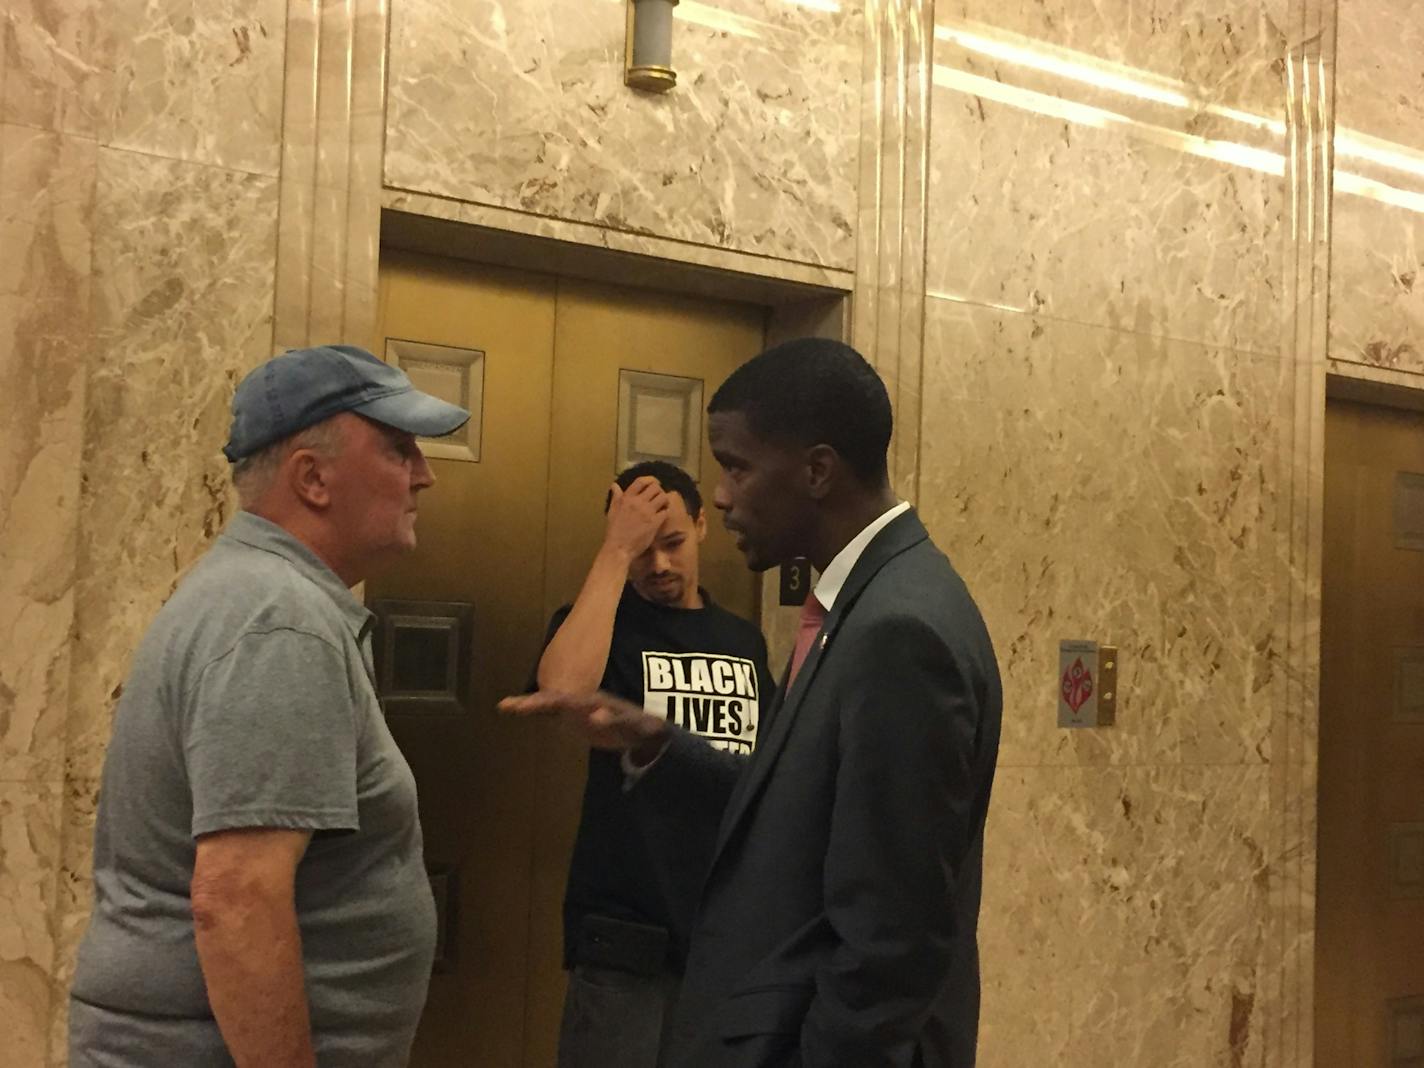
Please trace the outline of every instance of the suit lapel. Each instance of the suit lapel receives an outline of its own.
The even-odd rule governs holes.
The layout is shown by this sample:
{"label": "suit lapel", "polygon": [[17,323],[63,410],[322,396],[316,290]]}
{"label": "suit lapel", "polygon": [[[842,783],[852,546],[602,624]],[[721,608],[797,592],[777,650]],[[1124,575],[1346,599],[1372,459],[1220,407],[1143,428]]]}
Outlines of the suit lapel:
{"label": "suit lapel", "polygon": [[787,662],[766,712],[759,722],[758,727],[758,747],[762,739],[769,737],[786,697],[788,687],[787,683],[790,673],[790,657]]}
{"label": "suit lapel", "polygon": [[818,670],[834,647],[836,633],[871,580],[888,561],[929,536],[912,508],[889,523],[868,545],[852,569],[792,685],[788,692],[785,681],[789,673],[789,664],[777,693],[766,732],[760,735],[748,767],[733,790],[721,823],[712,863],[715,868],[728,841],[764,785],[787,740]]}

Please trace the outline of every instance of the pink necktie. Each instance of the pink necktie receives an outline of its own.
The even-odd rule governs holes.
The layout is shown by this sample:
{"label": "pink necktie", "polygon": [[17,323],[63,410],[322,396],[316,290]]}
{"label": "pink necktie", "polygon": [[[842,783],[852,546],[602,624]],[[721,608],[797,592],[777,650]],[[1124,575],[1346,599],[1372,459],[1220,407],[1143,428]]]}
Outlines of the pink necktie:
{"label": "pink necktie", "polygon": [[797,638],[785,689],[789,691],[826,617],[826,610],[812,592],[807,597],[802,610]]}

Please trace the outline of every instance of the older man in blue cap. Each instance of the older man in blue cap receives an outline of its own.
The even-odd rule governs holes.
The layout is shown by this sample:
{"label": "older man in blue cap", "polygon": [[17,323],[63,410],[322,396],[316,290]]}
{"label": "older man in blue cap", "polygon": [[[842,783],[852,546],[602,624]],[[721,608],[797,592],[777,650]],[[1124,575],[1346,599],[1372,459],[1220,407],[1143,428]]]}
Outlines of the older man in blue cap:
{"label": "older man in blue cap", "polygon": [[161,610],[136,654],[117,712],[101,788],[95,842],[95,904],[71,991],[71,1066],[395,1066],[405,1064],[426,993],[435,939],[434,908],[424,867],[414,779],[385,724],[372,683],[368,612],[349,590],[387,558],[414,547],[417,495],[435,482],[415,437],[450,434],[470,413],[415,389],[403,372],[352,346],[331,346],[286,352],[254,370],[237,388],[227,455],[242,509]]}

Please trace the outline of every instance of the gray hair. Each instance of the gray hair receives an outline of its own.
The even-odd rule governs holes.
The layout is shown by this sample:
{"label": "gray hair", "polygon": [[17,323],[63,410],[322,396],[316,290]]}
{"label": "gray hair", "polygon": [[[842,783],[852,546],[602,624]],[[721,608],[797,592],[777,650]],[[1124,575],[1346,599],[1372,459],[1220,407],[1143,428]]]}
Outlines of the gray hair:
{"label": "gray hair", "polygon": [[279,467],[288,455],[299,449],[309,449],[324,457],[334,456],[340,452],[343,442],[340,424],[332,417],[269,445],[233,464],[231,468],[231,475],[241,508],[249,508],[264,496],[272,486]]}

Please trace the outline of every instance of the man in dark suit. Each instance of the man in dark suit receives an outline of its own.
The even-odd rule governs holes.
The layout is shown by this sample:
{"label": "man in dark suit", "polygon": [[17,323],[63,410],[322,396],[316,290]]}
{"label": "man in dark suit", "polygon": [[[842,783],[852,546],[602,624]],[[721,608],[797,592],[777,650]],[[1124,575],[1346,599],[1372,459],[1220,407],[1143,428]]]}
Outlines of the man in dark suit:
{"label": "man in dark suit", "polygon": [[649,837],[675,836],[678,823],[713,806],[723,808],[718,841],[699,904],[669,1055],[669,1068],[968,1068],[974,1064],[979,1000],[977,928],[985,821],[998,744],[1002,695],[991,642],[971,596],[910,507],[895,501],[885,463],[892,425],[888,396],[877,374],[853,349],[836,342],[805,338],[775,347],[736,370],[709,404],[709,438],[723,472],[713,500],[755,571],[807,556],[821,575],[804,611],[796,651],[751,759],[739,766],[663,720],[607,695],[538,694],[506,702],[507,712],[558,712],[595,745],[619,750]]}

